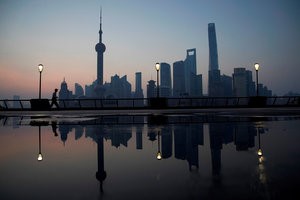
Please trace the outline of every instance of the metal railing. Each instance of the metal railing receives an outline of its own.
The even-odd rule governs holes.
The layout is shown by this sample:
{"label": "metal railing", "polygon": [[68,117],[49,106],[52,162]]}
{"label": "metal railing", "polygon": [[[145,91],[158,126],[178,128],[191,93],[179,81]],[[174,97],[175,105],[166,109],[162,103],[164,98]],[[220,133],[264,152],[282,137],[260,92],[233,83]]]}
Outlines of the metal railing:
{"label": "metal railing", "polygon": [[[164,109],[197,108],[221,108],[232,107],[230,108],[239,107],[255,107],[252,102],[254,97],[199,97],[197,98],[134,98],[112,99],[59,99],[59,109],[66,110],[86,110],[109,109],[148,109],[155,108]],[[300,106],[300,96],[272,96],[270,97],[263,97],[264,101],[263,106],[260,105],[259,107],[287,107]],[[31,99],[14,100],[2,99],[0,102],[0,110],[32,110]],[[154,99],[156,103],[158,102],[162,102],[164,103],[155,106]],[[49,106],[52,100],[48,100]],[[57,108],[49,108],[48,110]]]}

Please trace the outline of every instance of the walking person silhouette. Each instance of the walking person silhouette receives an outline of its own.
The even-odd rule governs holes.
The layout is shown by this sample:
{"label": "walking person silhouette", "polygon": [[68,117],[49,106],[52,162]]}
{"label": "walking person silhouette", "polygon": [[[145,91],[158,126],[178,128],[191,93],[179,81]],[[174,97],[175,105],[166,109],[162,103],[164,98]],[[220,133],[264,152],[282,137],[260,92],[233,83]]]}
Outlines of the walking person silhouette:
{"label": "walking person silhouette", "polygon": [[58,89],[56,88],[53,93],[52,96],[52,101],[50,107],[51,109],[54,104],[58,110],[59,106],[57,102],[57,97],[58,99],[57,95]]}

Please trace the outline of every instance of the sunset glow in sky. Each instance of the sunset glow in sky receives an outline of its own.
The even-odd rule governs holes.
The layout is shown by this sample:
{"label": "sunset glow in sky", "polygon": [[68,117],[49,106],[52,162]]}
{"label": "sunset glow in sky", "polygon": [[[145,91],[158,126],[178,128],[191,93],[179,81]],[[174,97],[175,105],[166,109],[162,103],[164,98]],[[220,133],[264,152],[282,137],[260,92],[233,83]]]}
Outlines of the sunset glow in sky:
{"label": "sunset glow in sky", "polygon": [[100,5],[103,11],[103,43],[107,46],[104,55],[104,81],[110,82],[110,77],[116,74],[120,76],[126,75],[134,88],[135,71],[142,72],[143,87],[145,91],[147,81],[156,78],[156,72],[154,66],[156,62],[166,62],[172,65],[176,61],[185,59],[186,49],[197,48],[197,74],[203,74],[203,84],[204,94],[207,90],[208,62],[208,42],[207,23],[215,23],[217,36],[220,69],[222,74],[232,75],[234,67],[244,67],[254,72],[254,62],[260,63],[259,80],[277,95],[283,95],[289,91],[300,92],[299,76],[300,72],[300,22],[300,1],[295,0],[146,0],[40,0],[0,0],[0,98],[10,98],[14,95],[19,95],[23,98],[29,98],[38,97],[38,88],[39,74],[37,66],[41,62],[45,67],[42,76],[42,97],[50,98],[54,88],[59,88],[64,78],[68,84],[69,89],[74,91],[74,86],[76,82],[84,86],[93,82],[96,78],[96,55],[95,46],[98,41]]}

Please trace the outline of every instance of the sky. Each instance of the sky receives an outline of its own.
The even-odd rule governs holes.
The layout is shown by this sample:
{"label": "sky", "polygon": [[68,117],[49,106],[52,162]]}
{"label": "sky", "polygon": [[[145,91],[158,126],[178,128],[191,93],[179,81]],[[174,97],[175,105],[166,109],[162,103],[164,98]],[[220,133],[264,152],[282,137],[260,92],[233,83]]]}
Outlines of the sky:
{"label": "sky", "polygon": [[42,98],[50,98],[54,88],[60,88],[61,82],[65,79],[70,90],[74,91],[74,84],[78,83],[83,86],[91,84],[96,78],[97,55],[95,50],[95,46],[99,39],[99,13],[102,6],[102,19],[103,43],[107,46],[104,55],[104,81],[110,82],[110,77],[116,74],[120,76],[126,75],[134,91],[135,87],[135,72],[142,72],[142,81],[145,94],[147,80],[156,79],[155,62],[167,62],[172,66],[174,62],[185,59],[187,49],[196,48],[197,54],[197,73],[203,75],[203,91],[207,93],[208,59],[208,23],[215,23],[219,58],[219,66],[222,74],[231,75],[235,67],[243,67],[252,71],[254,80],[255,76],[254,63],[258,62],[261,66],[259,72],[259,82],[267,86],[277,95],[283,95],[290,91],[300,93],[299,77],[300,73],[300,0],[142,0],[0,0],[0,99],[6,98],[11,99],[13,95],[19,95],[23,98],[33,98],[38,97],[39,73],[37,67],[41,62],[44,66],[42,74]]}

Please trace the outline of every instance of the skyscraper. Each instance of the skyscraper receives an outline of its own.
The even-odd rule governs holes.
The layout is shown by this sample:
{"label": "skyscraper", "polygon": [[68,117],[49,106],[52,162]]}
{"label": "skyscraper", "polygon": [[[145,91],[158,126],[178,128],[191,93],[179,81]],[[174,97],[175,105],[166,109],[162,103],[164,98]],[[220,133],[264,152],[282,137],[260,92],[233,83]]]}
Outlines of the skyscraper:
{"label": "skyscraper", "polygon": [[221,78],[220,73],[218,61],[217,41],[216,37],[215,24],[213,23],[209,23],[208,25],[208,29],[209,49],[209,65],[208,88],[208,95],[211,96],[222,96],[221,82]]}
{"label": "skyscraper", "polygon": [[106,47],[102,42],[102,10],[100,12],[100,22],[99,39],[99,43],[96,44],[95,49],[97,53],[97,84],[99,85],[103,85],[103,53],[105,52],[106,48]]}
{"label": "skyscraper", "polygon": [[147,98],[149,98],[156,97],[156,88],[157,90],[155,83],[155,81],[154,80],[150,80],[148,81],[147,90]]}
{"label": "skyscraper", "polygon": [[187,53],[186,58],[184,62],[185,68],[185,89],[186,93],[190,96],[195,96],[195,85],[193,84],[196,77],[197,72],[196,69],[196,50],[195,48],[193,49],[187,49]]}
{"label": "skyscraper", "polygon": [[140,72],[136,72],[135,75],[135,92],[134,97],[137,98],[142,98],[144,97],[142,87],[142,73]]}
{"label": "skyscraper", "polygon": [[184,67],[184,62],[182,61],[178,61],[173,63],[173,96],[176,97],[184,96],[185,94],[185,84]]}
{"label": "skyscraper", "polygon": [[208,30],[209,48],[209,70],[217,70],[219,69],[218,60],[217,41],[216,36],[215,24],[213,23],[209,23],[208,26]]}
{"label": "skyscraper", "polygon": [[79,83],[75,83],[75,95],[76,97],[80,97],[84,95],[84,91],[82,87]]}
{"label": "skyscraper", "polygon": [[111,83],[107,83],[103,86],[105,89],[106,97],[109,98],[131,98],[131,85],[127,80],[127,75],[124,76],[120,78],[117,74],[111,77]]}
{"label": "skyscraper", "polygon": [[[233,90],[234,96],[242,97],[249,96],[254,93],[256,93],[252,91],[253,86],[255,87],[254,83],[252,80],[252,72],[247,70],[244,68],[234,68],[233,81]],[[253,90],[255,91],[255,89]]]}
{"label": "skyscraper", "polygon": [[159,84],[160,97],[167,97],[171,96],[171,72],[170,65],[167,63],[160,63],[160,86]]}
{"label": "skyscraper", "polygon": [[197,75],[196,53],[196,49],[194,48],[192,49],[187,49],[186,59],[183,61],[178,61],[173,63],[173,96],[176,97],[188,96],[193,97],[202,96],[202,76],[201,74]]}

